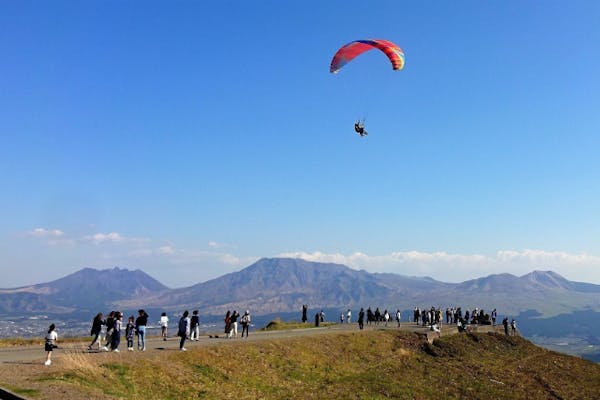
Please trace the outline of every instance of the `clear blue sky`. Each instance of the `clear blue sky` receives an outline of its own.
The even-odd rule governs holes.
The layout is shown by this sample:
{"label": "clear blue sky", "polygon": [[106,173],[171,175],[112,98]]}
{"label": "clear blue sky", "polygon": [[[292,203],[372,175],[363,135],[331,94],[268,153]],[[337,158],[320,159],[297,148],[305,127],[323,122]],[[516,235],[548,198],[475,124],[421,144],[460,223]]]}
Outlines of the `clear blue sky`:
{"label": "clear blue sky", "polygon": [[[345,263],[353,267],[456,281],[499,272],[522,274],[535,269],[553,269],[570,279],[600,283],[600,3],[593,1],[469,2],[326,1],[45,2],[3,2],[0,14],[0,265],[3,275],[0,288],[43,282],[89,266],[140,268],[172,287],[188,285],[243,268],[260,257],[286,255]],[[407,55],[403,71],[394,72],[383,54],[373,51],[356,59],[335,76],[329,73],[330,58],[341,45],[360,38],[385,38],[398,44]],[[361,138],[353,133],[354,120],[365,116],[369,137]]]}

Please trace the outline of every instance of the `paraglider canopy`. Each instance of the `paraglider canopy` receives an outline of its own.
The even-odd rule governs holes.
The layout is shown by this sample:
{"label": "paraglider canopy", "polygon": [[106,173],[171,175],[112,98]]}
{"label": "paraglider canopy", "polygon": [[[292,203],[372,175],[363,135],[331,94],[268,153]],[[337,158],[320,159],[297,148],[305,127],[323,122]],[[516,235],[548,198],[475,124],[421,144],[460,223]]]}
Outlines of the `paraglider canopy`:
{"label": "paraglider canopy", "polygon": [[380,39],[367,39],[363,40],[357,40],[349,43],[340,48],[335,54],[331,62],[330,69],[330,73],[338,73],[341,68],[358,56],[370,50],[377,49],[383,52],[388,58],[392,64],[393,70],[401,70],[404,66],[404,53],[401,48],[400,48],[392,42]]}

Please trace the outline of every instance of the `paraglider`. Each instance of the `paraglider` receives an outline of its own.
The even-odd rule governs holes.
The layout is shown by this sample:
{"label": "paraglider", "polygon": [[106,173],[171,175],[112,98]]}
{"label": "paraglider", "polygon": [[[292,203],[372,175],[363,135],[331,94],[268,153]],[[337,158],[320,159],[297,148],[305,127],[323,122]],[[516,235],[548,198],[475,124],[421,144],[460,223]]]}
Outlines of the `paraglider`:
{"label": "paraglider", "polygon": [[342,67],[358,56],[370,50],[377,49],[383,52],[388,58],[392,65],[393,70],[402,70],[404,66],[404,53],[400,47],[389,41],[380,39],[367,39],[365,40],[357,40],[349,43],[341,47],[335,54],[330,65],[330,72],[335,74],[339,72]]}
{"label": "paraglider", "polygon": [[[353,41],[341,47],[334,55],[330,65],[330,72],[336,74],[348,63],[357,57],[370,50],[377,49],[384,53],[392,64],[393,70],[402,70],[404,66],[404,53],[400,47],[390,41],[379,39],[365,39]],[[364,117],[362,121],[359,119],[354,125],[354,130],[362,137],[368,135],[364,125]]]}
{"label": "paraglider", "polygon": [[356,133],[357,133],[362,137],[367,136],[368,134],[368,133],[364,128],[364,120],[361,122],[359,119],[354,125],[354,129]]}

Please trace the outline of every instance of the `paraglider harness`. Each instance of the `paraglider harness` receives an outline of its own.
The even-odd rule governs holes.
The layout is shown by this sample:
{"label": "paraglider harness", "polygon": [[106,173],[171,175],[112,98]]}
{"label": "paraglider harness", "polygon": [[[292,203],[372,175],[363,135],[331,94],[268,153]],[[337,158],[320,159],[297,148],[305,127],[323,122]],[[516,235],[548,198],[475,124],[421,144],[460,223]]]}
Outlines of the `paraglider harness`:
{"label": "paraglider harness", "polygon": [[364,128],[364,120],[363,118],[362,123],[360,119],[354,124],[354,129],[356,133],[357,133],[362,137],[368,135],[367,131]]}

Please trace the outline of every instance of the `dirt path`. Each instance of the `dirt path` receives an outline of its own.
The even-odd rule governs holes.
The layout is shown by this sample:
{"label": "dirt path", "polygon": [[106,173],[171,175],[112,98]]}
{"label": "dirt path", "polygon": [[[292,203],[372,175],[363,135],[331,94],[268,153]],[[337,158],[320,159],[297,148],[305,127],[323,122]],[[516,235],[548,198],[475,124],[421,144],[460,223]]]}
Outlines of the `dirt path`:
{"label": "dirt path", "polygon": [[[185,347],[190,349],[199,346],[219,345],[237,341],[256,341],[273,339],[326,334],[355,331],[359,330],[356,324],[337,324],[325,327],[275,331],[251,331],[249,338],[226,339],[224,333],[207,333],[200,337],[198,341],[186,341]],[[42,364],[45,359],[45,354],[43,346],[24,346],[0,348],[0,370],[12,366],[22,364]],[[60,363],[60,359],[63,355],[76,353],[87,354],[92,357],[105,352],[96,350],[87,351],[88,342],[72,343],[63,343],[59,342],[59,348],[53,352],[53,363]],[[146,340],[146,350],[145,354],[149,355],[154,352],[168,350],[179,351],[179,337],[171,337],[166,342],[156,337],[151,337]],[[364,327],[368,330],[377,329],[398,329],[405,331],[419,332],[425,334],[431,334],[430,330],[410,323],[402,323],[400,328],[395,324],[389,324],[388,328],[381,325]],[[122,340],[119,348],[122,353],[127,353],[126,341]],[[443,335],[454,333],[452,327],[443,327]],[[137,354],[137,345],[134,341],[134,346]]]}

